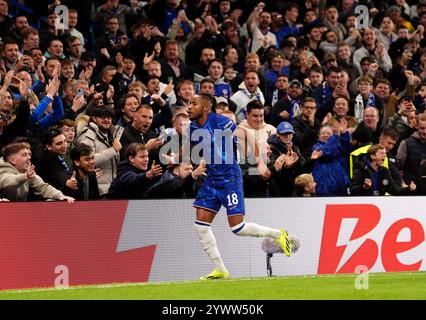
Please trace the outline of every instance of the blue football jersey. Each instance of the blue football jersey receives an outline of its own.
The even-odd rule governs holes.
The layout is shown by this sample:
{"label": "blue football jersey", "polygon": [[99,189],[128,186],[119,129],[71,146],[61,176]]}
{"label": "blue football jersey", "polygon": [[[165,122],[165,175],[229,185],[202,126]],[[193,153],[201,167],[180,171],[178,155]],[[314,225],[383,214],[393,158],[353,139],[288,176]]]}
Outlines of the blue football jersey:
{"label": "blue football jersey", "polygon": [[204,125],[200,126],[196,121],[192,121],[190,127],[190,139],[192,147],[191,152],[192,158],[196,157],[203,158],[206,162],[207,174],[206,183],[218,184],[237,181],[241,178],[241,170],[237,162],[235,154],[235,146],[237,142],[237,138],[233,134],[237,126],[233,121],[226,117],[215,113],[210,113]]}

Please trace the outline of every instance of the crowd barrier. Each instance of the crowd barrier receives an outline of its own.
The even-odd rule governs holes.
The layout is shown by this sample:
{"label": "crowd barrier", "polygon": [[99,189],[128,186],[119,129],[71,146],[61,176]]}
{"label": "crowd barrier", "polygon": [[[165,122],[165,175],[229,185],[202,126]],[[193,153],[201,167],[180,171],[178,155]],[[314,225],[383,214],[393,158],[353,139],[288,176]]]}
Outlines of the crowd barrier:
{"label": "crowd barrier", "polygon": [[[195,211],[190,200],[146,200],[142,201],[115,201],[77,202],[71,205],[64,202],[0,203],[0,290],[77,285],[164,281],[192,280],[211,271],[212,265],[202,248],[193,227]],[[281,254],[275,254],[272,259],[274,275],[305,275],[347,273],[354,273],[360,265],[372,272],[416,271],[426,269],[424,259],[426,255],[425,236],[426,210],[424,197],[352,197],[348,198],[322,198],[246,199],[246,220],[272,227],[284,227],[301,239],[301,249],[289,258]],[[232,277],[251,277],[266,276],[266,255],[262,250],[261,239],[234,236],[227,224],[226,214],[222,209],[214,222],[213,227],[219,249]]]}

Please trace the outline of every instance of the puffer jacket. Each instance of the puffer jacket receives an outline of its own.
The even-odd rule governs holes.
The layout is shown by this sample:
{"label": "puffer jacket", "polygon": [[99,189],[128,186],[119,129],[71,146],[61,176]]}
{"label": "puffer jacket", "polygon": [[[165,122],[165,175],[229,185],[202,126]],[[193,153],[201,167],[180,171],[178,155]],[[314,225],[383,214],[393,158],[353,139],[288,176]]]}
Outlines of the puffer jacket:
{"label": "puffer jacket", "polygon": [[94,151],[95,163],[95,167],[101,169],[103,173],[98,179],[99,190],[101,195],[107,193],[110,185],[116,175],[117,167],[119,160],[119,153],[112,146],[114,140],[117,136],[118,131],[121,127],[113,125],[108,133],[108,138],[101,134],[97,125],[93,122],[89,122],[85,129],[81,133],[81,134],[77,139],[77,143],[83,143],[91,147]]}

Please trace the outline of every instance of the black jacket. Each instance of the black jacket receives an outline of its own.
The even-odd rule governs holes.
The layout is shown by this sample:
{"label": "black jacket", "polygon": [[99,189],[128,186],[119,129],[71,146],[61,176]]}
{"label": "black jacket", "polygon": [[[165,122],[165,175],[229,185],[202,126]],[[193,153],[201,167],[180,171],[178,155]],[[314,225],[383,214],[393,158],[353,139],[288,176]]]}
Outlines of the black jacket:
{"label": "black jacket", "polygon": [[293,195],[294,189],[294,183],[296,176],[304,172],[306,161],[303,156],[302,156],[298,147],[294,145],[292,147],[293,152],[297,153],[299,157],[297,162],[293,166],[289,168],[282,167],[282,169],[278,172],[276,171],[274,166],[275,162],[280,155],[288,152],[287,146],[279,139],[277,135],[272,135],[268,140],[272,153],[269,159],[269,164],[268,166],[271,172],[272,178],[271,185],[272,183],[272,196],[285,197],[289,197]]}
{"label": "black jacket", "polygon": [[[351,195],[367,196],[376,195],[384,196],[387,193],[391,195],[408,195],[412,192],[407,188],[402,188],[396,184],[397,183],[393,180],[389,169],[383,167],[379,168],[377,172],[374,171],[371,165],[367,155],[363,155],[355,165],[353,176],[350,187]],[[364,183],[365,179],[372,179],[372,187],[368,189],[364,189]],[[377,178],[377,185],[375,189],[374,182]],[[378,192],[377,195],[374,191]]]}
{"label": "black jacket", "polygon": [[201,179],[194,180],[191,175],[184,179],[174,176],[171,172],[167,171],[156,184],[151,187],[146,193],[146,197],[149,199],[169,199],[190,198],[194,198],[196,194],[196,190],[200,187],[200,183]]}
{"label": "black jacket", "polygon": [[159,179],[153,179],[151,180],[146,177],[146,172],[140,170],[135,167],[125,160],[118,165],[117,174],[116,178],[112,181],[108,193],[104,196],[108,199],[144,199],[146,191]]}
{"label": "black jacket", "polygon": [[66,181],[71,178],[72,174],[72,168],[64,166],[60,159],[58,154],[53,153],[45,149],[43,156],[37,169],[38,173],[43,180],[64,193],[65,195],[72,196],[74,191],[66,186]]}
{"label": "black jacket", "polygon": [[89,186],[88,195],[88,199],[84,199],[84,183],[77,170],[76,173],[76,177],[78,185],[78,189],[71,192],[70,195],[77,200],[95,200],[100,199],[100,194],[97,180],[95,172],[91,172],[87,175]]}

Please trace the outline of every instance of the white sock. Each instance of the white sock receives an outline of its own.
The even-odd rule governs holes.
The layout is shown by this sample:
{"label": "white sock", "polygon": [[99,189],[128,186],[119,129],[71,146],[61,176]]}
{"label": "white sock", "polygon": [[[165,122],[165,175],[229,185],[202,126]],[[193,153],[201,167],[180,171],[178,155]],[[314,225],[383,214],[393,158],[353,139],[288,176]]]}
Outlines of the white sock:
{"label": "white sock", "polygon": [[195,228],[197,232],[202,246],[205,251],[213,263],[216,269],[221,272],[228,272],[223,262],[220,254],[217,248],[216,241],[213,233],[211,229],[211,225],[205,222],[200,221],[196,220],[195,223]]}
{"label": "white sock", "polygon": [[280,231],[279,230],[263,226],[253,223],[247,222],[243,222],[231,228],[232,232],[237,235],[240,236],[263,237],[270,237],[275,239],[279,237],[280,233]]}

